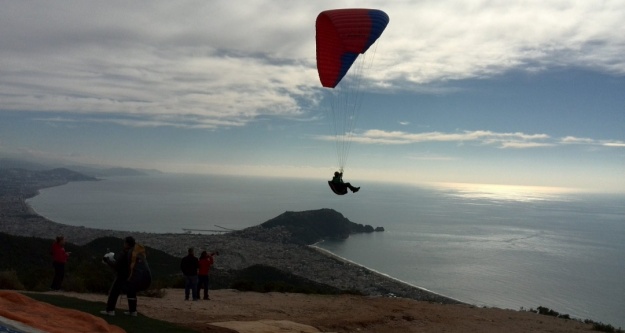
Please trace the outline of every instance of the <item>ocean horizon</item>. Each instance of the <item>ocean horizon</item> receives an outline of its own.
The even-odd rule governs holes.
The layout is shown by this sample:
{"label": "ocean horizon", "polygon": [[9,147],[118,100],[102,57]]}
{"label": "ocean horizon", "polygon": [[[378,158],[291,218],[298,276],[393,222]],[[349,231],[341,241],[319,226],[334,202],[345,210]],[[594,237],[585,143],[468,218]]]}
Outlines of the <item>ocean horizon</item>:
{"label": "ocean horizon", "polygon": [[360,192],[343,196],[333,195],[325,180],[277,179],[245,177],[164,174],[132,177],[113,177],[95,182],[72,182],[65,185],[41,190],[39,195],[26,201],[39,214],[63,224],[133,232],[182,233],[183,229],[206,230],[242,229],[260,224],[287,211],[298,211],[332,208],[353,222],[384,227],[386,232],[353,235],[344,241],[324,241],[316,246],[337,256],[406,283],[470,304],[513,309],[547,307],[580,319],[590,319],[624,327],[625,299],[625,261],[625,194],[577,193],[560,189],[466,184],[441,184],[429,186],[403,186],[391,184],[364,183]]}

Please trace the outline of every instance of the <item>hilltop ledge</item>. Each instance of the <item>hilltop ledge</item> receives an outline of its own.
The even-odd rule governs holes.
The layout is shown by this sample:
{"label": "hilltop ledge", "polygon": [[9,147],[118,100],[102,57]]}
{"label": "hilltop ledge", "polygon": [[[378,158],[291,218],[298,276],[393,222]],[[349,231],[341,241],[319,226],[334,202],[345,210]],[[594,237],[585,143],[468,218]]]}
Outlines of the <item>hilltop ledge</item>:
{"label": "hilltop ledge", "polygon": [[234,232],[234,236],[265,242],[302,245],[311,245],[324,240],[337,239],[347,239],[351,234],[364,233],[369,233],[377,231],[382,231],[385,229],[380,227],[375,229],[369,225],[358,224],[351,221],[335,210],[324,208],[325,209],[311,210],[298,212],[288,211],[259,225]]}

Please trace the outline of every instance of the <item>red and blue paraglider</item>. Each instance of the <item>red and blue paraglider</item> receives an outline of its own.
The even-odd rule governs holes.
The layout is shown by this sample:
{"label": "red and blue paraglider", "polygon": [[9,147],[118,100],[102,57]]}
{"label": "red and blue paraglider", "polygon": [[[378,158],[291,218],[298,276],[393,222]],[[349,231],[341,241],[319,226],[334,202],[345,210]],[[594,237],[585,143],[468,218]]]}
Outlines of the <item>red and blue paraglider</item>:
{"label": "red and blue paraglider", "polygon": [[[362,101],[362,86],[363,72],[370,67],[373,56],[367,56],[374,52],[368,51],[381,35],[389,21],[388,15],[379,9],[339,9],[323,11],[318,16],[316,22],[316,54],[318,74],[323,87],[328,88],[325,98],[329,102],[328,115],[337,153],[338,167],[341,177],[347,160],[355,126]],[[332,191],[339,195],[347,193],[347,189],[342,182],[329,181]]]}
{"label": "red and blue paraglider", "polygon": [[316,22],[317,67],[320,79],[323,87],[335,88],[343,78],[359,55],[365,53],[381,35],[389,21],[388,15],[382,11],[371,9],[337,9],[321,12],[318,16]]}

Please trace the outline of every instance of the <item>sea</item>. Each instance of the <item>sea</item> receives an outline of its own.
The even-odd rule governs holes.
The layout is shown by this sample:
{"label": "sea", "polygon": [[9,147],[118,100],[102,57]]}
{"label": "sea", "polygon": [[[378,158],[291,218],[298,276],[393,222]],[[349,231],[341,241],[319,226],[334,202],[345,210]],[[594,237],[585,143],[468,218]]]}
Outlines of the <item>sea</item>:
{"label": "sea", "polygon": [[342,258],[402,281],[454,299],[479,306],[529,310],[543,306],[578,319],[588,319],[625,328],[625,194],[584,193],[556,188],[468,184],[449,184],[404,185],[358,182],[353,185],[362,187],[358,193],[339,196],[332,193],[325,180],[314,180],[195,175],[162,174],[158,175],[107,178],[99,181],[75,182],[43,190],[27,202],[38,213],[58,223],[97,228],[160,233],[207,232],[211,230],[240,229],[260,224],[285,212],[332,208],[353,222],[384,228],[384,232],[352,235],[346,240],[321,242],[318,246]]}

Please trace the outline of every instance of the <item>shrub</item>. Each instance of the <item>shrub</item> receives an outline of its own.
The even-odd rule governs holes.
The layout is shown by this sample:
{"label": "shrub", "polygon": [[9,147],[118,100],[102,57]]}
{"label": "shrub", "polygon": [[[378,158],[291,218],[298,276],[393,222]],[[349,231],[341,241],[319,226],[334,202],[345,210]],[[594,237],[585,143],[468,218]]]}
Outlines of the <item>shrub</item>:
{"label": "shrub", "polygon": [[15,271],[16,271],[19,279],[23,284],[26,290],[33,290],[39,286],[42,286],[41,291],[49,290],[53,277],[54,271],[51,264],[49,268],[35,267],[16,267]]}
{"label": "shrub", "polygon": [[604,324],[600,322],[596,322],[592,320],[587,319],[583,321],[585,322],[584,323],[593,325],[593,330],[594,330],[602,332],[615,333],[624,333],[625,331],[620,328],[617,329],[613,326],[608,324]]}
{"label": "shrub", "polygon": [[569,314],[561,314],[558,312],[548,308],[547,307],[539,306],[536,310],[532,309],[528,310],[531,312],[537,313],[543,315],[551,316],[564,319],[571,319]]}
{"label": "shrub", "polygon": [[72,275],[68,276],[66,275],[63,281],[63,289],[68,291],[72,291],[76,292],[83,293],[87,292],[87,290],[84,278],[79,276]]}
{"label": "shrub", "polygon": [[24,286],[20,280],[15,270],[4,271],[0,272],[0,289],[19,290],[25,290]]}
{"label": "shrub", "polygon": [[[587,324],[593,324],[593,330],[598,331],[612,333],[625,333],[621,328],[617,329],[611,325],[598,322],[588,319],[582,321]],[[561,314],[555,311],[545,307],[539,306],[536,310],[530,309],[527,311],[537,313],[543,315],[553,316],[558,318],[567,319],[572,319],[568,314]],[[522,307],[520,311],[525,311]],[[576,318],[572,320],[577,320]]]}
{"label": "shrub", "polygon": [[44,292],[49,290],[50,288],[50,281],[52,280],[40,280],[38,283],[31,288],[27,288],[27,290],[30,290],[40,292]]}

